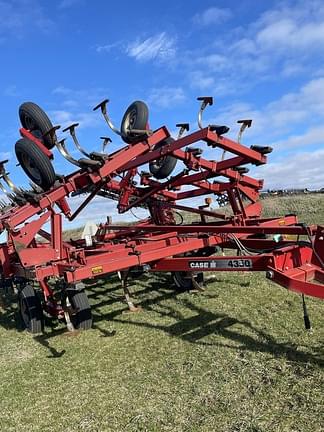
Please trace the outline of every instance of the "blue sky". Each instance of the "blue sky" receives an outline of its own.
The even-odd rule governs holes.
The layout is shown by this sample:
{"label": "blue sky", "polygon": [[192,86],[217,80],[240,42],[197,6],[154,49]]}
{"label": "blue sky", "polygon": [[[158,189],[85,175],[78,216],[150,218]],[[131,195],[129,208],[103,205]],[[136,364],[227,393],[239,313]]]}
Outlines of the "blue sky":
{"label": "blue sky", "polygon": [[[92,112],[92,107],[104,98],[111,99],[110,113],[118,125],[124,111],[133,100],[140,99],[146,101],[150,108],[150,125],[154,128],[165,124],[174,132],[176,123],[183,121],[191,122],[191,130],[196,129],[197,95],[213,95],[216,104],[206,111],[205,121],[231,126],[230,137],[235,137],[238,129],[235,121],[240,118],[253,118],[253,124],[244,137],[246,144],[272,145],[275,151],[269,156],[269,164],[254,170],[254,174],[265,179],[265,188],[302,187],[324,187],[324,150],[323,146],[324,126],[324,1],[263,1],[251,0],[233,1],[128,1],[118,2],[78,0],[0,0],[0,57],[1,61],[0,100],[0,159],[10,157],[9,171],[20,186],[27,182],[20,168],[15,168],[14,144],[18,137],[18,105],[29,99],[39,104],[48,112],[54,123],[65,125],[75,121],[80,121],[80,139],[85,148],[99,150],[99,136],[105,134],[112,136],[98,114]],[[74,169],[64,162],[59,154],[55,154],[55,165],[58,172],[67,173]],[[99,217],[106,213],[100,200],[90,208]],[[116,136],[110,149],[116,149],[122,144]],[[105,207],[111,211],[114,205],[107,202]],[[212,151],[203,154],[213,158]],[[80,222],[90,215],[86,212]]]}

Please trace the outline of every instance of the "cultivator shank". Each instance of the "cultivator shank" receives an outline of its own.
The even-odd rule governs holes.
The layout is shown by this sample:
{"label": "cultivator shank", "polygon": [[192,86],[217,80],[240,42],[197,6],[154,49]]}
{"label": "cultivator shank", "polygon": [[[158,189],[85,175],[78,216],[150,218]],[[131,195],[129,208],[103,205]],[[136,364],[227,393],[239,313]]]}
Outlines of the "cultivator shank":
{"label": "cultivator shank", "polygon": [[[5,161],[0,163],[0,187],[8,201],[0,201],[0,231],[7,231],[8,240],[0,246],[0,260],[3,279],[20,283],[20,293],[36,281],[43,293],[39,308],[51,315],[64,319],[70,327],[88,328],[91,324],[90,308],[81,281],[119,271],[127,303],[131,310],[137,310],[131,299],[127,284],[131,272],[170,272],[177,286],[184,289],[202,289],[202,273],[206,271],[265,271],[268,278],[290,290],[324,299],[324,245],[324,227],[299,224],[295,215],[273,218],[262,218],[259,196],[264,181],[248,176],[249,166],[266,164],[270,147],[252,146],[248,148],[241,143],[243,131],[251,126],[251,120],[239,120],[240,127],[237,142],[224,136],[229,130],[228,126],[210,125],[203,127],[202,116],[205,108],[213,103],[212,98],[203,97],[198,115],[198,129],[190,134],[188,123],[180,123],[178,136],[174,140],[165,126],[153,131],[148,127],[148,109],[142,101],[134,102],[125,113],[120,129],[113,124],[108,114],[106,99],[97,106],[109,126],[126,144],[114,153],[105,152],[111,138],[103,137],[102,152],[88,151],[82,147],[76,133],[77,122],[62,130],[69,133],[76,148],[82,157],[76,159],[69,151],[64,138],[59,140],[56,135],[61,127],[52,125],[45,113],[33,103],[22,104],[20,112],[22,127],[19,132],[23,138],[16,143],[16,153],[21,166],[32,181],[30,191],[14,186],[5,169]],[[97,233],[89,239],[63,241],[62,218],[73,221],[97,195],[117,201],[118,213],[124,213],[138,207],[148,209],[148,218],[131,225],[112,225],[111,221],[100,224]],[[66,176],[56,175],[52,165],[54,147],[69,162],[76,166],[77,170]],[[84,194],[84,200],[73,213],[68,202],[70,197]],[[187,213],[200,218],[197,222],[185,223]],[[210,209],[211,195],[216,197],[219,209]],[[223,256],[217,252],[231,248],[236,254]],[[206,197],[203,205],[195,204],[201,197]],[[33,332],[31,318],[25,325]],[[49,233],[44,228],[44,224],[50,224]],[[144,170],[148,163],[149,171]]]}

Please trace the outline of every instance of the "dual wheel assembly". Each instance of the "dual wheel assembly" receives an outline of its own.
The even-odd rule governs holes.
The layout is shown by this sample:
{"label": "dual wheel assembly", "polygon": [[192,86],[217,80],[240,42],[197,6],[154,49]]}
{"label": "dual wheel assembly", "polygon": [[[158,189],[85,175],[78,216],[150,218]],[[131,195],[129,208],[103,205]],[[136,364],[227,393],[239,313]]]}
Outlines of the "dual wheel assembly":
{"label": "dual wheel assembly", "polygon": [[[45,191],[49,190],[54,184],[57,178],[54,168],[49,157],[33,140],[23,137],[16,142],[15,151],[19,164],[30,179]],[[22,127],[28,131],[49,150],[53,149],[57,140],[55,133],[49,133],[53,128],[53,124],[45,112],[36,104],[32,102],[24,102],[19,109],[19,116]],[[148,129],[148,109],[146,104],[141,101],[135,101],[129,106],[124,115],[121,123],[120,134],[123,140],[128,144],[133,144],[147,138],[147,135],[138,133],[138,131],[144,131]],[[163,179],[168,177],[173,171],[176,165],[177,159],[171,156],[167,155],[149,163],[149,169],[152,175],[157,179]],[[170,137],[156,145],[154,149],[161,149],[163,146],[168,145],[175,140]]]}
{"label": "dual wheel assembly", "polygon": [[[44,316],[42,302],[39,292],[34,289],[32,285],[26,284],[18,291],[18,308],[20,317],[23,325],[30,333],[35,334],[42,333],[44,328]],[[87,330],[91,328],[92,324],[92,318],[91,309],[87,295],[85,291],[81,291],[68,289],[63,292],[61,303],[63,311],[64,309],[68,315],[68,319],[72,324],[74,329],[83,330]]]}

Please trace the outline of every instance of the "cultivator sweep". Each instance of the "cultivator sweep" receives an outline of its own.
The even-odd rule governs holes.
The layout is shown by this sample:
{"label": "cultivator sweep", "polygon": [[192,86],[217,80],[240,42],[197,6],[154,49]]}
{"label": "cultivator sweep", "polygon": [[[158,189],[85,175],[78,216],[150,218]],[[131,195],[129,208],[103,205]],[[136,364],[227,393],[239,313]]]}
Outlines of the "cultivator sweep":
{"label": "cultivator sweep", "polygon": [[[6,160],[0,163],[0,187],[6,199],[0,201],[0,230],[7,232],[7,241],[0,245],[0,259],[3,284],[13,284],[18,293],[18,302],[22,318],[28,330],[34,333],[42,331],[44,314],[64,320],[71,331],[75,328],[86,329],[91,327],[91,310],[82,281],[118,271],[129,310],[136,311],[128,286],[130,276],[145,272],[170,272],[177,290],[204,290],[203,273],[207,271],[265,271],[268,278],[288,289],[303,295],[305,323],[309,325],[303,294],[324,299],[324,227],[298,223],[296,215],[268,218],[261,217],[261,205],[258,199],[264,181],[248,176],[248,164],[261,165],[266,163],[271,147],[253,146],[249,148],[241,143],[243,131],[251,126],[251,120],[239,120],[240,128],[236,142],[224,136],[230,128],[220,125],[202,126],[202,116],[205,108],[214,102],[211,97],[202,97],[198,118],[198,129],[190,134],[188,123],[178,123],[179,132],[176,139],[172,138],[166,126],[153,131],[148,126],[148,107],[141,101],[136,101],[126,110],[119,130],[112,122],[107,109],[108,99],[97,105],[110,129],[121,137],[125,144],[119,150],[108,153],[110,138],[102,137],[102,152],[89,152],[82,147],[76,135],[77,123],[68,127],[62,132],[68,132],[81,157],[77,159],[69,152],[65,138],[58,140],[57,133],[61,126],[53,126],[45,112],[31,101],[20,105],[19,115],[22,126],[15,149],[18,162],[32,182],[29,190],[14,186],[5,168]],[[100,224],[96,234],[83,239],[64,241],[62,233],[62,218],[73,221],[96,195],[117,201],[118,213],[124,213],[136,207],[145,207],[150,217],[130,225],[113,225],[109,216],[106,223]],[[56,175],[51,161],[54,147],[68,161],[78,168],[67,176]],[[68,199],[75,194],[85,198],[76,210],[72,213]],[[187,223],[185,214],[196,214],[196,222]],[[211,210],[211,196],[215,196],[219,209]],[[197,206],[196,201],[205,196],[205,204]],[[232,255],[219,252],[225,250],[234,250]],[[51,229],[47,232],[43,226],[49,223]]]}

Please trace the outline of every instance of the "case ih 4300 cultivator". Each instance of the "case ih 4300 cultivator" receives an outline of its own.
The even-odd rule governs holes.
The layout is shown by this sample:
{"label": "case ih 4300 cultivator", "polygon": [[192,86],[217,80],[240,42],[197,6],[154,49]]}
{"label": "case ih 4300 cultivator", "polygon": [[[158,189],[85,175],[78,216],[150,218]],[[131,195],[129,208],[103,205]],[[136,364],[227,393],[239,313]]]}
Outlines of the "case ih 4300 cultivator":
{"label": "case ih 4300 cultivator", "polygon": [[[262,218],[259,196],[263,181],[248,176],[247,164],[258,165],[265,164],[272,148],[257,146],[246,147],[240,143],[244,129],[251,126],[251,120],[240,120],[241,126],[237,141],[226,138],[228,127],[216,125],[202,126],[202,114],[207,105],[212,105],[212,97],[202,97],[198,118],[199,129],[190,134],[188,124],[179,124],[179,136],[174,140],[165,125],[154,131],[148,129],[148,107],[140,100],[130,105],[123,117],[120,130],[114,126],[107,112],[107,99],[98,105],[108,125],[126,143],[120,150],[110,153],[104,150],[110,138],[103,137],[103,152],[88,152],[81,147],[76,135],[76,123],[63,130],[69,133],[82,158],[76,159],[69,153],[64,139],[58,140],[57,135],[58,126],[54,126],[41,108],[30,101],[21,105],[19,111],[22,126],[15,150],[19,163],[32,182],[30,191],[16,187],[9,178],[5,168],[5,161],[0,163],[1,189],[7,199],[1,202],[0,229],[7,232],[7,242],[0,244],[0,259],[3,284],[11,283],[17,291],[20,312],[27,329],[33,333],[41,332],[43,325],[43,313],[66,321],[68,329],[87,329],[91,327],[91,311],[82,280],[118,272],[129,309],[136,311],[127,287],[128,276],[143,272],[170,272],[177,288],[187,290],[203,290],[203,273],[207,271],[265,271],[268,278],[284,287],[302,294],[306,328],[309,324],[303,295],[324,298],[324,227],[299,224],[295,215],[287,215],[283,217]],[[98,195],[117,201],[118,213],[124,213],[135,207],[146,207],[150,217],[132,225],[116,225],[102,222],[93,238],[62,241],[62,217],[72,221]],[[78,168],[67,176],[56,175],[51,162],[54,147],[62,156]],[[220,207],[226,204],[226,213],[210,209],[210,198],[205,198],[205,206],[189,206],[182,201],[191,198],[191,202],[206,195],[215,195]],[[69,196],[86,194],[84,200],[77,210],[72,213],[68,201]],[[198,215],[199,222],[185,223],[183,216],[186,212]],[[219,155],[219,160],[210,160],[203,157],[204,146],[209,146],[208,154]],[[221,249],[233,249],[233,255],[216,254]],[[45,231],[43,225],[50,223],[50,232]],[[150,167],[148,172],[140,171],[144,165]]]}

